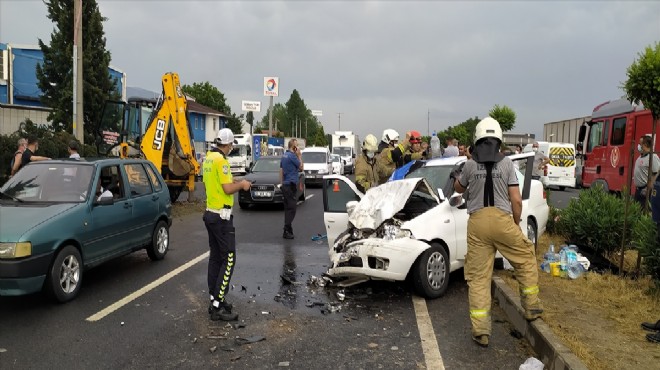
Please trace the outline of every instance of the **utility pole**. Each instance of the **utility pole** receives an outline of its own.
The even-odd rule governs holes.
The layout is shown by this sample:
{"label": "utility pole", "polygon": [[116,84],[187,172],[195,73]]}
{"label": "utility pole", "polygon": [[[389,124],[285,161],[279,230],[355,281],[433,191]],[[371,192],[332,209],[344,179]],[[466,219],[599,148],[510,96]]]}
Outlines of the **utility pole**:
{"label": "utility pole", "polygon": [[83,108],[83,60],[82,37],[83,28],[82,25],[82,0],[74,0],[74,25],[73,60],[73,133],[80,143],[84,145]]}
{"label": "utility pole", "polygon": [[338,131],[341,131],[341,114],[344,114],[340,112],[336,114],[338,114],[338,119],[339,127]]}
{"label": "utility pole", "polygon": [[269,101],[270,99],[269,106],[269,135],[272,135],[273,129],[273,96],[271,95]]}
{"label": "utility pole", "polygon": [[427,112],[427,136],[430,136],[430,109],[428,109]]}

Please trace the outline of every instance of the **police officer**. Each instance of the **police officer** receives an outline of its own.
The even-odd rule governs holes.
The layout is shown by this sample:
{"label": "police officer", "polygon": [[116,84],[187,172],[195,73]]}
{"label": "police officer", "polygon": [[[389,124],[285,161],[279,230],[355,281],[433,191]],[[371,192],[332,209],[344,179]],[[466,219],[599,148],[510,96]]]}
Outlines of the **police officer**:
{"label": "police officer", "polygon": [[359,190],[364,193],[371,188],[378,185],[378,177],[375,154],[378,149],[378,140],[374,135],[368,134],[365,138],[362,144],[362,154],[357,158],[355,166],[356,185]]}
{"label": "police officer", "polygon": [[386,144],[380,153],[377,160],[377,171],[379,184],[382,184],[386,182],[394,171],[396,167],[396,165],[392,157],[391,152],[397,145],[399,140],[399,133],[392,129],[387,129],[383,131],[382,142]]}
{"label": "police officer", "polygon": [[514,273],[520,287],[522,305],[525,310],[525,318],[530,321],[540,317],[543,311],[538,297],[539,287],[534,245],[522,232],[519,226],[522,209],[522,199],[512,160],[500,153],[502,131],[498,121],[488,116],[479,122],[475,130],[475,144],[471,158],[465,164],[460,174],[457,170],[452,175],[455,180],[454,187],[457,192],[462,193],[468,190],[467,208],[469,219],[467,231],[468,247],[464,271],[469,289],[469,305],[473,339],[481,346],[488,346],[491,329],[490,311],[491,305],[491,280],[495,254],[498,250],[514,266]]}
{"label": "police officer", "polygon": [[203,218],[209,237],[210,252],[208,270],[208,285],[211,302],[209,309],[210,319],[214,321],[222,320],[226,321],[237,320],[238,313],[232,313],[232,305],[226,301],[226,296],[236,260],[235,235],[232,212],[234,200],[233,194],[242,189],[246,191],[250,189],[250,182],[245,180],[237,181],[233,180],[227,156],[231,151],[234,143],[234,135],[230,129],[224,128],[219,131],[215,141],[216,147],[207,153],[203,166],[203,179],[206,191],[207,203]]}

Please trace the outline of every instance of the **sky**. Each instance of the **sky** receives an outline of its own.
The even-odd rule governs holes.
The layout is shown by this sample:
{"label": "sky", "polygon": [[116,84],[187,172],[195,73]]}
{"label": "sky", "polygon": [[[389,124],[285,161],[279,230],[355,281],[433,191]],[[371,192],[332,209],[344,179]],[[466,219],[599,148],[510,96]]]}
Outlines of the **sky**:
{"label": "sky", "polygon": [[[261,101],[262,111],[255,116],[260,119],[266,112],[269,99],[264,96],[263,77],[276,75],[280,80],[279,96],[273,101],[284,104],[296,88],[309,109],[320,110],[325,131],[351,130],[363,137],[370,132],[380,137],[384,129],[393,128],[403,136],[407,130],[429,131],[445,129],[474,116],[484,118],[495,104],[510,106],[518,115],[513,132],[542,135],[544,123],[590,115],[595,105],[622,97],[626,71],[645,48],[660,41],[660,1],[271,1],[97,0],[102,15],[107,18],[104,28],[113,65],[127,74],[127,85],[159,92],[162,73],[177,72],[183,84],[208,81],[223,92],[233,112],[241,113],[241,100]],[[47,18],[46,7],[41,0],[0,0],[0,43],[36,45],[39,37],[47,43],[55,25]]]}

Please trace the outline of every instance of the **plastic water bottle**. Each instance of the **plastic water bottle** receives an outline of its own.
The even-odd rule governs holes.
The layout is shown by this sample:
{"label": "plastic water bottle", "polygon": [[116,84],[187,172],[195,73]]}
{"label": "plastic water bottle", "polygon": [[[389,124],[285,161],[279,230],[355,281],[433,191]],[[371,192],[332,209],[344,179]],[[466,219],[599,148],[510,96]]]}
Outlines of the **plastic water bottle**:
{"label": "plastic water bottle", "polygon": [[555,262],[555,255],[554,244],[551,243],[549,246],[548,250],[545,254],[544,256],[544,260],[550,262]]}
{"label": "plastic water bottle", "polygon": [[565,246],[561,248],[560,255],[560,263],[561,269],[562,271],[566,271],[568,266],[568,257],[567,255],[569,248]]}
{"label": "plastic water bottle", "polygon": [[570,279],[576,279],[580,277],[584,272],[584,268],[581,263],[580,263],[576,261],[569,264],[567,271],[567,274]]}
{"label": "plastic water bottle", "polygon": [[440,141],[435,131],[434,131],[432,135],[432,137],[430,141],[431,150],[431,154],[432,158],[436,158],[441,157],[441,150]]}

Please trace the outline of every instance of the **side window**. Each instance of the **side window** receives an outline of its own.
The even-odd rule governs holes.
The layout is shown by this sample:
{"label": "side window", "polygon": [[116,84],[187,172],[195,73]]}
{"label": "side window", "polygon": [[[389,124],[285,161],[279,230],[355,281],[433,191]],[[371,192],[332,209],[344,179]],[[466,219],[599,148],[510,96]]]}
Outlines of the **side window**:
{"label": "side window", "polygon": [[624,142],[626,123],[626,117],[621,117],[613,120],[612,135],[611,141],[611,145],[622,145]]}
{"label": "side window", "polygon": [[602,121],[593,123],[589,131],[589,136],[587,148],[587,152],[591,152],[595,147],[601,145],[603,132],[603,127],[604,123],[605,122]]}
{"label": "side window", "polygon": [[609,120],[605,120],[604,123],[602,134],[602,140],[601,145],[607,146],[610,132],[610,122]]}
{"label": "side window", "polygon": [[360,199],[350,186],[346,183],[340,180],[326,179],[324,187],[327,204],[326,212],[342,213],[346,213],[346,203],[350,201],[359,201]]}
{"label": "side window", "polygon": [[152,191],[149,180],[148,176],[142,164],[136,163],[138,164],[125,164],[124,168],[128,176],[129,187],[131,196],[139,196],[152,193]]}
{"label": "side window", "polygon": [[157,192],[161,191],[162,187],[162,185],[157,175],[151,166],[146,166],[147,172],[151,183],[156,192]]}
{"label": "side window", "polygon": [[101,195],[105,191],[110,191],[112,194],[114,199],[121,199],[125,197],[124,184],[122,180],[118,165],[113,165],[101,168],[100,177],[98,184],[102,187],[100,189],[97,185],[96,194],[97,197]]}

